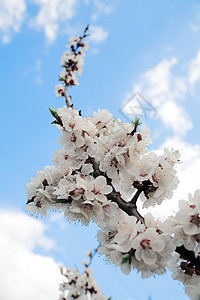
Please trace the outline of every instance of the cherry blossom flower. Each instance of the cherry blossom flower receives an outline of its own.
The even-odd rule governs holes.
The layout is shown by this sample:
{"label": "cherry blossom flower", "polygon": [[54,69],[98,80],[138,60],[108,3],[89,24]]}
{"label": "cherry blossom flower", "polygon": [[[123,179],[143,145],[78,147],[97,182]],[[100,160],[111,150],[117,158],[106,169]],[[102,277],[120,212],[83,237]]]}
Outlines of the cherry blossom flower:
{"label": "cherry blossom flower", "polygon": [[133,241],[133,248],[136,249],[135,256],[137,260],[142,261],[147,265],[151,265],[155,264],[158,258],[158,254],[164,250],[165,246],[165,244],[162,238],[156,231],[154,228],[146,228],[148,229],[144,232],[139,234]]}
{"label": "cherry blossom flower", "polygon": [[61,84],[57,84],[55,87],[55,93],[57,97],[61,97],[63,95],[64,91],[64,86]]}

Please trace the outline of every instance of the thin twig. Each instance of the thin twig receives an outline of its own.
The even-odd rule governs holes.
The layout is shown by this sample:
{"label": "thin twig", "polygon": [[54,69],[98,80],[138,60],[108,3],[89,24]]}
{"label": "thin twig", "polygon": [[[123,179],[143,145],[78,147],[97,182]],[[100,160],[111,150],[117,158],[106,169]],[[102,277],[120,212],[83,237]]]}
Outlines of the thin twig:
{"label": "thin twig", "polygon": [[99,249],[100,245],[99,243],[98,247],[93,250],[93,252],[91,251],[90,253],[92,254],[89,256],[90,260],[89,264],[87,266],[88,269],[92,263],[93,260]]}

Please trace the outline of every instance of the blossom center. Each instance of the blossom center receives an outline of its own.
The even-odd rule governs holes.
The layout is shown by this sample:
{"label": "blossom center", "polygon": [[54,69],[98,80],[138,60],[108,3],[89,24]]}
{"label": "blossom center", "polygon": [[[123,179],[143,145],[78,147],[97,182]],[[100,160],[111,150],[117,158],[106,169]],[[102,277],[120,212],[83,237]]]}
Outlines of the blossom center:
{"label": "blossom center", "polygon": [[74,133],[72,133],[70,140],[72,142],[76,142],[76,138],[77,139]]}
{"label": "blossom center", "polygon": [[141,247],[144,249],[151,249],[150,244],[150,240],[148,239],[143,239],[140,243]]}
{"label": "blossom center", "polygon": [[117,161],[115,157],[111,160],[110,166],[112,167],[113,166],[117,166]]}
{"label": "blossom center", "polygon": [[94,189],[92,191],[95,195],[100,194],[100,191],[94,187]]}
{"label": "blossom center", "polygon": [[192,215],[190,221],[192,223],[198,226],[199,228],[200,224],[200,219],[199,214],[194,214],[196,215]]}

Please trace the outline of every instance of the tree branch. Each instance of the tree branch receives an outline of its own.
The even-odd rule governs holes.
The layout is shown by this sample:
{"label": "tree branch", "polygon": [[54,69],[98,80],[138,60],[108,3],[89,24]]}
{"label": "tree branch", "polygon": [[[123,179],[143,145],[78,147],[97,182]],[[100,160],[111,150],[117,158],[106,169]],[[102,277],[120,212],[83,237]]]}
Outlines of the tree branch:
{"label": "tree branch", "polygon": [[66,84],[64,92],[64,96],[66,100],[66,104],[68,108],[70,108],[74,109],[73,104],[71,102],[71,96],[69,96],[68,91],[68,87],[70,87]]}
{"label": "tree branch", "polygon": [[194,266],[195,268],[195,270],[194,270],[197,275],[200,275],[200,256],[198,256],[196,257],[193,251],[187,250],[183,245],[179,247],[177,247],[175,251],[179,254],[181,258],[187,260],[192,267],[193,270],[193,268]]}
{"label": "tree branch", "polygon": [[142,186],[139,192],[139,189],[131,201],[127,202],[121,198],[120,194],[117,192],[112,184],[112,182],[111,178],[108,177],[106,173],[102,172],[99,168],[99,164],[94,158],[90,157],[89,157],[87,161],[87,162],[92,164],[94,169],[93,176],[95,178],[101,175],[105,177],[107,181],[107,184],[111,186],[113,189],[113,191],[109,194],[107,195],[107,199],[113,201],[111,202],[115,202],[119,207],[121,209],[129,215],[135,216],[135,217],[143,223],[144,223],[144,219],[139,213],[137,210],[136,201],[143,190],[144,187]]}
{"label": "tree branch", "polygon": [[120,194],[114,190],[112,190],[114,191],[107,195],[107,199],[112,201],[113,202],[117,203],[117,204],[121,210],[122,209],[125,212],[130,216],[134,216],[142,223],[144,223],[144,219],[139,213],[137,210],[137,208],[136,204],[135,204],[130,201],[131,202],[127,202],[121,198]]}

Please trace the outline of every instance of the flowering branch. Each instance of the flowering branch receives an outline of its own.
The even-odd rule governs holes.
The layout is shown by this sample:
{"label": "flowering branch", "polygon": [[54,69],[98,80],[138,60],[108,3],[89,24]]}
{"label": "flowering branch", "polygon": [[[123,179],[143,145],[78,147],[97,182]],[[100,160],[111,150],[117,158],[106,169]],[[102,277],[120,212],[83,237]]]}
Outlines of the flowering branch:
{"label": "flowering branch", "polygon": [[69,39],[70,45],[66,47],[70,47],[70,51],[65,51],[61,59],[61,64],[64,69],[61,73],[59,77],[59,81],[60,81],[65,85],[60,84],[55,86],[55,92],[58,97],[63,96],[65,97],[67,107],[70,108],[74,109],[73,105],[71,102],[71,97],[68,92],[69,86],[78,85],[78,83],[77,74],[81,75],[82,71],[83,64],[83,60],[82,56],[86,55],[83,51],[88,49],[88,43],[86,42],[83,43],[83,39],[87,37],[88,36],[87,32],[89,28],[88,24],[84,31],[82,36],[73,37],[75,36],[73,36]]}
{"label": "flowering branch", "polygon": [[96,248],[92,251],[87,252],[86,255],[87,257],[88,255],[89,261],[90,262],[84,263],[85,265],[85,267],[89,268],[90,267],[92,263],[94,258],[98,251],[100,246],[100,243],[97,248]]}
{"label": "flowering branch", "polygon": [[[50,111],[54,118],[53,122],[61,132],[60,144],[63,148],[56,151],[52,160],[54,165],[45,167],[44,171],[38,171],[37,175],[27,186],[27,209],[42,214],[46,216],[48,210],[53,209],[62,210],[66,218],[71,221],[80,221],[86,226],[91,221],[95,222],[99,228],[97,236],[99,243],[99,253],[106,256],[107,260],[111,261],[122,269],[126,275],[134,268],[141,272],[143,277],[148,277],[154,274],[164,274],[167,266],[173,273],[173,277],[188,285],[186,293],[190,287],[199,286],[195,295],[200,296],[200,190],[195,191],[193,198],[190,194],[188,199],[179,202],[179,210],[175,216],[169,217],[166,221],[156,220],[152,214],[148,213],[142,216],[137,209],[137,202],[139,198],[143,203],[143,208],[153,207],[173,197],[173,191],[178,187],[178,180],[175,167],[180,161],[180,152],[165,148],[162,155],[158,155],[154,152],[149,152],[148,147],[151,142],[150,131],[144,127],[137,129],[140,124],[139,117],[131,124],[114,119],[112,114],[104,109],[93,113],[93,117],[82,117],[80,112],[74,109],[68,90],[69,86],[78,85],[77,73],[79,76],[82,70],[84,50],[88,49],[88,43],[82,40],[87,36],[88,25],[82,36],[70,37],[69,42],[70,50],[65,52],[61,59],[61,64],[64,68],[59,78],[63,84],[56,85],[56,96],[65,96],[66,106]],[[90,261],[85,264],[85,278],[90,277],[88,269],[97,250],[90,255]],[[67,284],[69,288],[76,287],[78,276]],[[93,295],[96,289],[88,288],[88,282],[85,286],[87,292]],[[67,273],[68,278],[74,277],[74,270]],[[76,299],[78,294],[73,290],[72,294]]]}
{"label": "flowering branch", "polygon": [[63,276],[63,281],[60,285],[60,288],[61,294],[59,299],[66,300],[82,299],[89,300],[87,299],[95,300],[99,299],[100,300],[111,300],[111,298],[108,298],[103,295],[92,274],[92,270],[89,267],[91,264],[94,257],[98,250],[98,248],[91,252],[91,251],[87,253],[88,258],[89,256],[90,261],[84,261],[83,263],[85,267],[85,271],[81,274],[77,269],[65,268],[60,267],[60,271]]}

